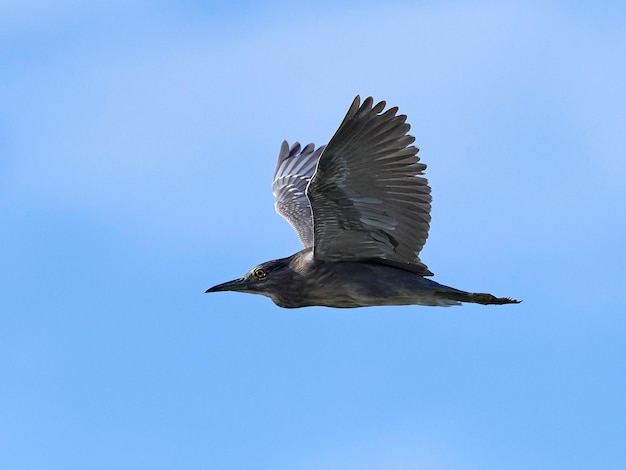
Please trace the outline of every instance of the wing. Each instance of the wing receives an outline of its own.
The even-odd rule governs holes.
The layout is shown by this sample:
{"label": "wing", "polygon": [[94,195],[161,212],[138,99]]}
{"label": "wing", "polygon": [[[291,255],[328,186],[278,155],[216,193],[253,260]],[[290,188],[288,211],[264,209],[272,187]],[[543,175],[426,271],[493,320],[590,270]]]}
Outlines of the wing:
{"label": "wing", "polygon": [[410,128],[405,115],[396,115],[397,107],[383,111],[386,105],[384,101],[373,106],[373,100],[370,96],[360,106],[360,97],[357,96],[340,126],[323,152],[306,191],[311,204],[314,223],[314,254],[316,258],[332,261],[371,259],[412,271],[421,275],[433,275],[417,256],[428,237],[431,203],[430,188],[426,179],[421,176],[427,165],[419,162],[413,136],[406,135]]}
{"label": "wing", "polygon": [[281,147],[273,180],[273,193],[276,199],[275,206],[276,211],[288,221],[296,232],[301,242],[305,248],[313,246],[313,224],[310,204],[305,193],[306,187],[315,170],[319,157],[323,150],[323,146],[317,149],[314,148],[314,144],[309,144],[302,149],[299,143],[295,142],[290,148],[287,142],[283,141]]}

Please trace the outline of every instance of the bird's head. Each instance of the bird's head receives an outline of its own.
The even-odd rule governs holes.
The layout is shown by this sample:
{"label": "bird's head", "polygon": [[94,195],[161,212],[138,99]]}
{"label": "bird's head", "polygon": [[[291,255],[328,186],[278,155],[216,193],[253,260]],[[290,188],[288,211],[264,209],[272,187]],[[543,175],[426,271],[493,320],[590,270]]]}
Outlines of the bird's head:
{"label": "bird's head", "polygon": [[279,303],[280,292],[290,283],[293,277],[293,272],[289,266],[290,257],[282,259],[269,261],[256,266],[247,273],[241,278],[216,285],[206,290],[204,293],[230,291],[264,295],[271,298],[274,302]]}

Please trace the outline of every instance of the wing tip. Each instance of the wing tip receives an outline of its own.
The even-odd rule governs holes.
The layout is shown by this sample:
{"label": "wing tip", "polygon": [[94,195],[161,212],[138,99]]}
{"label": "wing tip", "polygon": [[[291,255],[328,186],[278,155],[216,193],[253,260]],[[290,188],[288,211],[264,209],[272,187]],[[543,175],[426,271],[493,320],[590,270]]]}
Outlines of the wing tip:
{"label": "wing tip", "polygon": [[279,151],[279,162],[286,157],[289,153],[289,144],[287,140],[283,140]]}

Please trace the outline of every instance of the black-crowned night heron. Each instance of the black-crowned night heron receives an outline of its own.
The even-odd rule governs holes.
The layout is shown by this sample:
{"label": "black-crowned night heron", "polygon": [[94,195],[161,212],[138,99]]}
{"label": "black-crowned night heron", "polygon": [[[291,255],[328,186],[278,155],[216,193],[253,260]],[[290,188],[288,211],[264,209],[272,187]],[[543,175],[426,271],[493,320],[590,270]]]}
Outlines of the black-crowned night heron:
{"label": "black-crowned night heron", "polygon": [[443,285],[426,278],[434,274],[417,257],[428,237],[431,203],[430,186],[422,175],[427,165],[419,162],[413,137],[407,134],[410,128],[405,115],[396,115],[396,106],[383,112],[386,105],[384,101],[374,105],[370,96],[361,104],[357,95],[340,126],[328,144],[316,149],[312,143],[302,148],[296,141],[290,148],[286,140],[282,143],[273,182],[276,209],[295,229],[305,249],[289,257],[265,262],[255,267],[241,278],[214,286],[205,292],[232,291],[265,295],[280,307],[292,308],[317,305],[344,308],[369,306],[417,304],[431,306],[449,306],[467,302],[483,304],[507,304],[520,302],[509,298],[500,298],[484,293],[470,293]]}

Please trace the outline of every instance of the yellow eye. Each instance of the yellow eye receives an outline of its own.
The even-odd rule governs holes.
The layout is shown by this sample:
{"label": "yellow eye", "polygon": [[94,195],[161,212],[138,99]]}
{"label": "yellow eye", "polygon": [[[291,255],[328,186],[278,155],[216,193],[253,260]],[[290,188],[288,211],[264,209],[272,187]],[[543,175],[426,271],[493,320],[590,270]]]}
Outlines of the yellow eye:
{"label": "yellow eye", "polygon": [[261,268],[256,268],[253,273],[254,275],[257,279],[261,279],[265,277],[267,274],[265,270]]}

